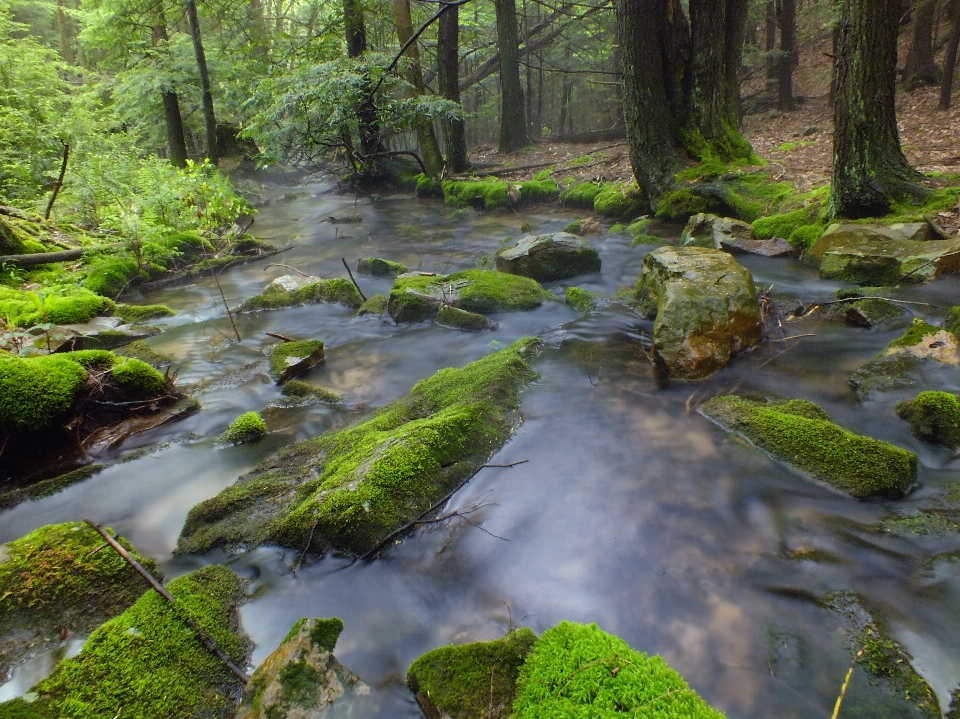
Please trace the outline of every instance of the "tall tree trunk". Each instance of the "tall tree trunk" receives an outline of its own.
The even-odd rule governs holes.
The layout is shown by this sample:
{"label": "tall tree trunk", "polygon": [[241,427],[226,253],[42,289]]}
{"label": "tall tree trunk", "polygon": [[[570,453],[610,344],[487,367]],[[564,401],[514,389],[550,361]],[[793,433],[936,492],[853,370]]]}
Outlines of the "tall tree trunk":
{"label": "tall tree trunk", "polygon": [[909,164],[901,149],[895,108],[898,24],[900,16],[900,0],[843,0],[839,25],[840,34],[836,59],[837,71],[837,92],[834,110],[834,147],[831,207],[834,216],[854,219],[885,214],[889,211],[891,200],[920,195],[924,190],[917,184],[918,174]]}
{"label": "tall tree trunk", "polygon": [[781,35],[777,74],[778,84],[778,104],[781,111],[794,111],[796,107],[793,89],[793,73],[798,61],[798,55],[796,29],[797,0],[780,0],[779,22]]}
{"label": "tall tree trunk", "polygon": [[66,63],[70,65],[74,65],[75,59],[72,43],[71,28],[69,18],[64,10],[64,0],[57,0],[56,21],[58,32],[60,39],[60,53]]}
{"label": "tall tree trunk", "polygon": [[[358,123],[360,134],[361,152],[366,157],[372,157],[385,151],[381,136],[377,115],[377,109],[370,94],[366,91],[357,110]],[[344,26],[348,57],[355,59],[361,58],[366,51],[366,31],[361,0],[343,0]],[[369,90],[369,81],[366,80],[365,90]]]}
{"label": "tall tree trunk", "polygon": [[197,11],[196,0],[187,0],[187,14],[200,80],[205,128],[207,159],[214,165],[218,165],[217,129],[209,74],[202,42],[200,25]]}
{"label": "tall tree trunk", "polygon": [[[438,85],[441,96],[448,100],[460,103],[459,78],[459,7],[453,6],[441,15],[439,22],[437,46],[438,64]],[[454,173],[462,173],[469,168],[465,135],[464,120],[449,120],[444,123],[447,160],[450,171]]]}
{"label": "tall tree trunk", "polygon": [[[182,168],[186,166],[187,154],[182,117],[177,93],[169,88],[162,91],[169,160],[176,167]],[[161,44],[169,41],[165,21],[161,15],[152,27],[152,44],[155,49],[161,48]],[[161,51],[166,52],[165,46]]]}
{"label": "tall tree trunk", "polygon": [[525,117],[524,98],[519,73],[519,48],[517,18],[515,0],[494,0],[500,61],[501,109],[499,148],[500,153],[509,153],[528,145]]}
{"label": "tall tree trunk", "polygon": [[929,85],[935,85],[941,80],[941,72],[935,61],[934,52],[934,28],[937,0],[921,0],[915,10],[912,28],[912,41],[903,72],[903,82],[905,87],[910,90]]}
{"label": "tall tree trunk", "polygon": [[775,0],[767,0],[765,11],[765,49],[767,60],[766,76],[767,80],[767,88],[771,89],[776,79],[777,71],[777,57],[776,53],[777,33],[777,17],[776,4]]}
{"label": "tall tree trunk", "polygon": [[949,110],[951,103],[952,89],[957,58],[960,45],[960,0],[954,0],[952,9],[953,13],[951,29],[945,51],[943,74],[939,104],[939,110]]}

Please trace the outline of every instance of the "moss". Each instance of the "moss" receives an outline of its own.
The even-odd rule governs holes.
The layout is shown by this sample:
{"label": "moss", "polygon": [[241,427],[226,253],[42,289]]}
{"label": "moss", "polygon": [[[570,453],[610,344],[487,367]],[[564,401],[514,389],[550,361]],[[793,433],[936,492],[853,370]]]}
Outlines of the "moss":
{"label": "moss", "polygon": [[316,619],[313,627],[310,632],[311,643],[321,651],[325,651],[332,652],[335,648],[340,635],[343,631],[344,625],[343,621],[336,617],[328,619]]}
{"label": "moss", "polygon": [[0,510],[8,509],[28,500],[34,500],[55,494],[72,485],[86,480],[100,472],[106,466],[99,464],[90,464],[83,467],[67,472],[56,477],[40,481],[21,488],[17,488],[4,491],[0,491]]}
{"label": "moss", "polygon": [[621,223],[616,223],[611,225],[608,231],[608,234],[615,234],[624,232],[626,230],[626,226]]}
{"label": "moss", "polygon": [[655,209],[657,218],[676,219],[683,219],[701,213],[713,212],[718,209],[716,203],[698,193],[693,188],[682,188],[664,193],[657,201]]}
{"label": "moss", "polygon": [[32,245],[36,244],[35,238],[25,231],[15,223],[0,216],[0,255],[8,255],[25,254],[41,250],[29,249]]}
{"label": "moss", "polygon": [[97,316],[114,314],[116,306],[111,300],[97,295],[83,288],[72,285],[55,285],[45,289],[42,294],[15,290],[0,286],[0,315],[14,317],[16,326],[25,327],[44,322],[59,324],[83,324]]}
{"label": "moss", "polygon": [[412,520],[471,475],[508,439],[515,425],[520,388],[537,377],[526,360],[540,344],[536,339],[525,339],[460,369],[446,369],[417,384],[406,398],[380,409],[373,417],[351,428],[295,444],[264,463],[216,497],[191,509],[178,544],[178,552],[202,552],[216,546],[275,544],[304,550],[312,536],[312,549],[334,549],[357,554],[368,551],[384,536]]}
{"label": "moss", "polygon": [[123,321],[130,324],[143,322],[149,320],[157,319],[174,316],[177,312],[165,305],[139,305],[117,304],[116,315],[120,317]]}
{"label": "moss", "polygon": [[482,180],[447,180],[442,183],[443,192],[447,203],[459,206],[464,206],[468,205],[489,210],[507,207],[512,203],[507,182],[493,178]]}
{"label": "moss", "polygon": [[357,310],[363,305],[363,300],[353,283],[349,279],[337,278],[336,279],[324,280],[304,286],[297,290],[287,292],[274,289],[269,289],[262,294],[248,299],[237,308],[237,312],[245,312],[277,309],[311,303],[339,303]]}
{"label": "moss", "polygon": [[125,358],[113,367],[111,375],[124,389],[128,390],[131,396],[138,397],[151,397],[162,393],[167,385],[167,379],[147,363],[135,358]]}
{"label": "moss", "polygon": [[134,279],[147,277],[134,258],[112,256],[100,260],[92,265],[83,284],[85,288],[99,295],[112,298],[117,297]]}
{"label": "moss", "polygon": [[498,328],[497,324],[483,315],[463,310],[447,305],[442,305],[437,313],[434,322],[440,326],[467,331],[475,331],[494,330]]}
{"label": "moss", "polygon": [[380,277],[395,277],[408,271],[405,265],[395,262],[378,258],[361,258],[358,263],[358,271],[364,274],[368,274]]}
{"label": "moss", "polygon": [[583,223],[583,219],[578,218],[566,226],[563,231],[569,233],[579,235],[581,231]]}
{"label": "moss", "polygon": [[190,259],[195,259],[202,254],[215,252],[216,248],[207,240],[201,237],[198,233],[191,231],[173,233],[165,237],[162,241],[162,245],[168,249],[173,250]]}
{"label": "moss", "polygon": [[566,290],[565,302],[579,312],[583,313],[587,313],[595,309],[597,305],[597,295],[593,292],[576,287],[571,287]]}
{"label": "moss", "polygon": [[305,360],[313,359],[311,366],[324,358],[324,342],[317,340],[308,340],[295,342],[285,342],[273,348],[270,353],[270,376],[276,381],[280,382],[291,375],[291,369]]}
{"label": "moss", "polygon": [[799,228],[809,225],[817,218],[818,208],[812,205],[807,207],[794,210],[784,213],[761,217],[753,222],[754,236],[758,239],[767,239],[774,238],[787,239]]}
{"label": "moss", "polygon": [[593,209],[596,198],[605,188],[610,188],[609,184],[605,185],[592,182],[584,182],[564,190],[560,195],[560,201],[564,206]]}
{"label": "moss", "polygon": [[960,531],[960,524],[954,519],[943,514],[921,511],[917,515],[908,517],[896,517],[883,520],[879,525],[881,531],[894,534],[939,535]]}
{"label": "moss", "polygon": [[915,318],[905,333],[900,337],[890,342],[889,348],[905,348],[914,346],[921,343],[924,337],[935,334],[940,331],[939,328],[932,326],[920,318]]}
{"label": "moss", "polygon": [[118,356],[137,359],[142,361],[157,369],[165,368],[171,366],[174,362],[169,358],[159,353],[142,340],[137,340],[127,345],[113,350],[114,354]]}
{"label": "moss", "polygon": [[357,313],[360,316],[371,314],[382,315],[387,311],[387,297],[378,293],[365,301],[361,306]]}
{"label": "moss", "polygon": [[212,565],[172,581],[167,588],[178,602],[172,607],[155,592],[150,591],[124,613],[100,627],[89,638],[78,656],[61,662],[52,675],[34,688],[40,697],[31,705],[42,717],[80,718],[121,716],[129,719],[187,719],[191,717],[231,717],[236,709],[234,696],[240,688],[239,682],[226,668],[225,664],[204,647],[184,618],[187,612],[234,662],[243,666],[247,651],[246,639],[233,630],[235,606],[243,599],[243,581],[227,567]]}
{"label": "moss", "polygon": [[729,431],[739,434],[774,457],[831,484],[842,491],[861,499],[877,496],[901,497],[917,477],[917,458],[915,454],[876,439],[857,435],[833,423],[822,409],[806,401],[780,403],[773,401],[759,402],[732,395],[713,398],[700,407],[701,413]]}
{"label": "moss", "polygon": [[524,203],[539,203],[556,201],[560,195],[560,189],[556,181],[557,180],[544,178],[539,180],[536,179],[520,183],[520,187],[519,191],[520,201]]}
{"label": "moss", "polygon": [[909,422],[912,434],[919,440],[942,445],[955,449],[960,447],[960,402],[955,394],[939,391],[926,391],[921,393],[913,400],[897,403],[896,412],[901,419]]}
{"label": "moss", "polygon": [[294,379],[287,382],[282,386],[281,393],[283,396],[294,400],[299,403],[305,403],[315,399],[321,402],[329,404],[337,404],[343,401],[341,396],[320,387],[313,386],[301,380]]}
{"label": "moss", "polygon": [[408,670],[407,683],[422,705],[427,702],[451,719],[505,719],[510,716],[520,669],[537,637],[529,628],[518,628],[499,640],[441,647],[419,657]]}
{"label": "moss", "polygon": [[607,187],[597,194],[594,201],[594,211],[602,216],[617,218],[634,216],[640,214],[646,209],[647,205],[643,200],[635,183],[631,185],[614,185]]}
{"label": "moss", "polygon": [[250,411],[242,414],[235,419],[221,436],[220,441],[229,444],[238,444],[257,441],[267,434],[268,428],[260,414],[254,411]]}
{"label": "moss", "polygon": [[623,716],[642,716],[648,719],[722,719],[724,715],[713,709],[659,656],[649,656],[633,649],[620,639],[604,632],[596,626],[562,622],[536,641],[520,671],[512,717],[516,719],[540,719],[544,717],[563,717],[567,719],[612,719]]}
{"label": "moss", "polygon": [[959,338],[960,338],[960,306],[953,306],[949,311],[944,323],[944,329],[950,332]]}
{"label": "moss", "polygon": [[22,431],[45,429],[72,408],[76,397],[87,378],[87,374],[83,367],[67,355],[51,355],[24,359],[0,354],[0,427],[10,430]]}
{"label": "moss", "polygon": [[416,193],[417,197],[433,197],[444,198],[443,186],[433,178],[422,173],[416,177]]}
{"label": "moss", "polygon": [[808,251],[820,238],[825,230],[824,226],[817,224],[798,227],[790,234],[786,241],[802,253]]}

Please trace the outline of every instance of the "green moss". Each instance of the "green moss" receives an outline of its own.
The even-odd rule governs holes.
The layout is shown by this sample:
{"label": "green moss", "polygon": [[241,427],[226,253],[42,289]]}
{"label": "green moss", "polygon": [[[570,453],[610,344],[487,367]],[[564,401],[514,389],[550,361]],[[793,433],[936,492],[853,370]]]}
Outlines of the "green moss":
{"label": "green moss", "polygon": [[116,315],[120,317],[123,321],[130,324],[143,322],[149,320],[174,316],[177,312],[165,305],[139,305],[117,304]]}
{"label": "green moss", "polygon": [[943,445],[955,449],[960,447],[960,402],[955,394],[939,391],[926,391],[919,394],[914,400],[902,402],[896,405],[896,413],[902,419],[909,422],[912,434],[919,440]]}
{"label": "green moss", "polygon": [[714,398],[701,405],[700,412],[729,431],[739,434],[774,457],[831,484],[842,491],[862,499],[877,495],[901,497],[917,477],[917,458],[915,454],[876,439],[857,435],[831,422],[825,412],[814,404],[804,401],[781,403],[770,401],[765,403],[731,395]]}
{"label": "green moss", "polygon": [[442,305],[437,313],[434,322],[440,326],[467,331],[475,331],[494,330],[498,328],[497,324],[481,314],[466,311],[447,305]]}
{"label": "green moss", "polygon": [[0,217],[0,255],[7,255],[26,254],[36,250],[29,249],[30,245],[36,242],[35,238],[18,226],[15,222],[9,221],[4,217]]}
{"label": "green moss", "polygon": [[516,719],[541,719],[545,717],[562,717],[566,719],[614,719],[625,716],[641,716],[647,719],[722,719],[724,715],[713,709],[659,656],[649,656],[633,649],[620,639],[604,632],[596,626],[562,622],[536,641],[520,671],[512,717]]}
{"label": "green moss", "polygon": [[142,340],[138,340],[114,350],[113,353],[118,356],[137,359],[142,361],[157,369],[169,367],[173,363],[171,359],[159,353]]}
{"label": "green moss", "polygon": [[382,315],[387,311],[387,297],[378,293],[365,301],[361,306],[357,314],[360,316],[371,314]]}
{"label": "green moss", "polygon": [[584,182],[564,190],[560,195],[560,200],[564,206],[593,209],[596,198],[605,188],[610,188],[609,184],[605,185],[592,182]]}
{"label": "green moss", "polygon": [[0,286],[0,315],[14,317],[16,326],[25,327],[44,322],[59,324],[83,324],[97,316],[114,314],[116,306],[112,301],[75,285],[54,285],[36,293],[16,290]]}
{"label": "green moss", "polygon": [[560,189],[557,183],[554,179],[536,179],[520,183],[520,189],[519,191],[520,201],[524,203],[539,203],[556,201],[560,195]]}
{"label": "green moss", "polygon": [[87,378],[87,374],[83,367],[67,355],[51,355],[24,359],[0,354],[0,427],[9,430],[24,431],[44,429],[72,408],[77,395]]}
{"label": "green moss", "polygon": [[520,670],[537,636],[528,628],[518,628],[499,640],[441,647],[424,654],[413,663],[407,672],[407,683],[421,704],[426,702],[453,719],[508,719],[515,696],[515,687]]}
{"label": "green moss", "polygon": [[683,219],[701,213],[712,212],[718,209],[716,202],[698,193],[693,188],[682,188],[664,193],[657,201],[655,208],[657,218],[676,219]]}
{"label": "green moss", "polygon": [[341,396],[320,387],[313,386],[301,380],[294,379],[287,382],[282,386],[281,393],[284,396],[300,403],[304,403],[314,399],[327,404],[337,404],[343,401]]}
{"label": "green moss", "polygon": [[796,228],[787,239],[790,244],[802,253],[808,251],[820,238],[825,230],[824,226],[817,224]]}
{"label": "green moss", "polygon": [[566,226],[563,231],[565,232],[579,235],[581,231],[583,223],[583,219],[578,218]]}
{"label": "green moss", "polygon": [[126,358],[114,366],[111,374],[114,379],[133,396],[140,397],[150,397],[161,394],[167,388],[167,379],[149,364],[138,359]]}
{"label": "green moss", "polygon": [[920,318],[915,318],[905,333],[900,337],[890,342],[889,348],[905,348],[914,346],[921,343],[924,337],[935,334],[940,331],[939,328],[932,326]]}
{"label": "green moss", "polygon": [[395,277],[408,271],[405,265],[401,263],[391,261],[378,258],[361,258],[358,263],[358,271],[364,274],[368,274],[380,277]]}
{"label": "green moss", "polygon": [[458,206],[470,205],[479,208],[490,210],[509,206],[511,202],[508,183],[494,178],[489,178],[484,180],[447,180],[442,183],[443,192],[447,203]]}
{"label": "green moss", "polygon": [[565,302],[579,312],[583,313],[587,313],[595,309],[597,305],[597,295],[591,291],[582,289],[578,287],[571,287],[566,290]]}
{"label": "green moss", "polygon": [[361,555],[389,533],[413,519],[475,472],[480,465],[508,439],[515,425],[520,388],[537,377],[526,360],[540,344],[536,339],[525,339],[460,369],[446,369],[417,384],[405,398],[383,408],[372,417],[354,427],[295,444],[269,460],[216,497],[191,509],[178,545],[178,552],[202,552],[216,546],[275,544],[304,550],[311,536],[313,549],[333,548]]}
{"label": "green moss", "polygon": [[438,181],[422,173],[416,177],[416,193],[417,197],[434,197],[443,198],[444,194],[442,186]]}
{"label": "green moss", "polygon": [[99,260],[92,265],[83,284],[85,288],[99,295],[112,298],[117,297],[134,279],[147,277],[134,258],[110,256]]}
{"label": "green moss", "polygon": [[279,382],[289,376],[291,368],[300,362],[309,358],[319,361],[324,358],[324,342],[316,340],[293,342],[284,342],[272,349],[270,353],[270,375],[274,380]]}
{"label": "green moss", "polygon": [[243,598],[243,582],[227,567],[212,565],[172,581],[167,588],[178,602],[172,607],[155,592],[149,591],[131,608],[93,632],[79,656],[61,662],[52,675],[34,688],[40,697],[31,706],[43,717],[70,719],[123,716],[132,719],[186,719],[190,717],[231,717],[236,709],[234,696],[241,686],[221,660],[208,651],[183,619],[187,612],[235,663],[245,664],[247,641],[232,629],[234,609]]}
{"label": "green moss", "polygon": [[328,619],[316,619],[313,627],[310,632],[311,643],[320,650],[332,652],[335,648],[340,635],[343,631],[344,625],[343,621],[336,617]]}
{"label": "green moss", "polygon": [[960,306],[953,306],[949,311],[944,324],[944,328],[959,338],[960,338]]}
{"label": "green moss", "polygon": [[818,208],[812,205],[807,207],[794,210],[784,213],[761,217],[753,222],[754,235],[758,239],[765,239],[776,238],[787,239],[799,228],[809,225],[817,218]]}
{"label": "green moss", "polygon": [[605,188],[596,195],[594,202],[594,211],[602,216],[615,218],[630,217],[640,214],[648,207],[642,198],[640,192],[635,183],[631,185],[613,185]]}
{"label": "green moss", "polygon": [[90,464],[55,477],[34,483],[25,487],[12,489],[5,491],[0,491],[0,510],[8,509],[28,500],[34,500],[55,494],[72,485],[88,479],[101,471],[106,466],[99,464]]}
{"label": "green moss", "polygon": [[242,414],[234,420],[220,438],[222,443],[237,444],[252,442],[258,440],[267,434],[268,430],[267,426],[260,414],[254,411],[250,411]]}
{"label": "green moss", "polygon": [[621,233],[626,230],[626,226],[621,223],[615,223],[608,229],[608,234],[612,234]]}
{"label": "green moss", "polygon": [[277,309],[306,304],[327,302],[343,304],[356,310],[363,304],[363,300],[353,283],[349,279],[337,278],[317,282],[289,292],[270,288],[262,294],[248,299],[237,308],[237,312],[245,312]]}
{"label": "green moss", "polygon": [[896,517],[883,520],[878,527],[883,531],[894,534],[939,535],[960,531],[960,525],[955,519],[943,514],[921,511],[917,515],[908,517]]}

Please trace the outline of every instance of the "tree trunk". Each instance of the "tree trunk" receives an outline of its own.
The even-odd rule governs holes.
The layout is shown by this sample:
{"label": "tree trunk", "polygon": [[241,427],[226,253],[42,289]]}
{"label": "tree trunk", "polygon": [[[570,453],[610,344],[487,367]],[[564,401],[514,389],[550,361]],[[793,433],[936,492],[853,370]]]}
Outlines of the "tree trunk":
{"label": "tree trunk", "polygon": [[944,66],[939,105],[939,110],[946,110],[950,109],[955,68],[960,44],[960,0],[954,0],[952,24],[945,52]]}
{"label": "tree trunk", "polygon": [[796,30],[796,22],[797,0],[780,0],[779,24],[781,33],[780,48],[777,65],[778,95],[779,110],[784,111],[794,111],[796,107],[793,91],[793,73],[798,61],[798,56]]}
{"label": "tree trunk", "polygon": [[766,76],[768,89],[772,88],[772,84],[776,80],[777,70],[777,57],[776,53],[777,31],[777,16],[775,0],[767,0],[765,12],[765,50],[767,58],[767,69]]}
{"label": "tree trunk", "polygon": [[[168,149],[168,155],[170,163],[179,168],[185,167],[188,158],[181,112],[177,93],[170,88],[162,90],[162,99],[164,110]],[[164,19],[160,16],[152,28],[152,45],[156,49],[169,40]],[[166,53],[166,47],[161,50]]]}
{"label": "tree trunk", "polygon": [[75,59],[72,44],[71,29],[68,17],[64,10],[64,0],[57,0],[56,18],[56,22],[60,40],[60,53],[66,63],[70,65],[74,65]]}
{"label": "tree trunk", "polygon": [[501,107],[499,149],[500,153],[509,153],[517,150],[529,144],[526,129],[523,92],[519,72],[519,43],[515,0],[494,0],[500,60]]}
{"label": "tree trunk", "polygon": [[[365,91],[361,102],[357,110],[362,155],[370,157],[385,151],[381,136],[377,115],[377,109],[369,92]],[[343,5],[345,37],[347,46],[348,57],[355,59],[362,57],[366,50],[366,33],[361,0],[344,0]],[[369,81],[366,81],[364,90],[369,90]]]}
{"label": "tree trunk", "polygon": [[937,0],[922,0],[915,10],[912,31],[912,41],[903,72],[903,82],[906,89],[911,90],[924,86],[935,85],[940,81],[940,69],[937,65],[934,56],[934,42],[933,31],[936,13]]}
{"label": "tree trunk", "polygon": [[200,25],[197,11],[196,0],[187,0],[187,14],[200,80],[205,128],[207,158],[213,165],[217,165],[219,161],[217,143],[216,120],[208,70],[201,35]]}
{"label": "tree trunk", "polygon": [[836,59],[837,91],[834,112],[834,147],[831,207],[834,216],[854,219],[887,214],[892,199],[921,196],[924,191],[917,183],[919,176],[911,167],[901,149],[895,108],[898,24],[900,16],[900,0],[843,0],[839,25],[840,34]]}
{"label": "tree trunk", "polygon": [[[441,96],[446,99],[457,103],[461,102],[459,87],[459,7],[453,6],[441,15],[439,22],[437,46],[438,64],[438,84]],[[453,173],[463,173],[469,168],[465,135],[464,120],[449,120],[444,123],[448,168]]]}

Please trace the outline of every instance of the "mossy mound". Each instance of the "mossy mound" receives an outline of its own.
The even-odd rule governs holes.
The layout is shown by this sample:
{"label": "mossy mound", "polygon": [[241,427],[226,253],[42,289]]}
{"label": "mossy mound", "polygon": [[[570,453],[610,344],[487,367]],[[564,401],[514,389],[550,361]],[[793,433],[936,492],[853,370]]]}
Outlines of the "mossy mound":
{"label": "mossy mound", "polygon": [[51,676],[32,688],[38,698],[30,704],[18,699],[2,707],[44,719],[123,716],[133,719],[163,719],[196,717],[231,718],[236,710],[235,696],[242,686],[223,662],[206,649],[183,618],[187,612],[233,661],[244,665],[249,643],[237,630],[236,607],[244,597],[243,581],[226,566],[212,565],[172,581],[167,589],[178,601],[172,607],[155,591],[149,591],[121,615],[104,624],[91,635],[78,656],[61,662]]}
{"label": "mossy mound", "polygon": [[536,179],[520,183],[519,188],[519,199],[521,203],[528,204],[551,202],[556,201],[560,195],[560,189],[556,181],[552,177],[538,180]]}
{"label": "mossy mound", "polygon": [[387,297],[382,294],[376,294],[365,301],[361,306],[357,312],[358,316],[363,316],[372,314],[383,315],[387,310]]}
{"label": "mossy mound", "polygon": [[258,440],[267,434],[268,429],[266,423],[258,412],[250,411],[239,415],[221,436],[221,442],[229,444],[241,444]]}
{"label": "mossy mound", "polygon": [[[584,182],[564,190],[560,195],[560,200],[563,205],[571,207],[593,209],[596,198],[605,188],[603,184],[591,182]],[[609,189],[609,185],[605,186]]]}
{"label": "mossy mound", "polygon": [[520,669],[537,638],[534,632],[527,628],[518,628],[499,640],[438,648],[423,655],[412,664],[407,673],[407,685],[414,693],[419,704],[427,717],[447,716],[453,719],[507,719],[511,713]]}
{"label": "mossy mound", "polygon": [[342,402],[342,397],[335,393],[322,388],[314,386],[300,380],[291,380],[284,384],[281,390],[281,394],[290,401],[290,404],[306,404],[315,400],[327,404],[338,404]]}
{"label": "mossy mound", "polygon": [[510,437],[518,420],[517,410],[521,388],[538,377],[527,362],[539,345],[538,339],[525,339],[459,369],[446,369],[415,385],[408,396],[379,410],[373,417],[353,427],[300,442],[269,459],[214,498],[198,504],[190,511],[178,544],[178,553],[201,553],[212,548],[269,544],[319,551],[334,549],[355,554],[367,552],[388,534],[412,520],[469,477]]}
{"label": "mossy mound", "polygon": [[924,320],[920,318],[915,318],[912,322],[910,326],[902,336],[893,340],[889,343],[888,347],[893,348],[909,348],[920,344],[928,336],[936,335],[940,329],[928,323]]}
{"label": "mossy mound", "polygon": [[[120,613],[139,599],[147,588],[142,578],[111,548],[102,549],[104,542],[101,536],[87,524],[72,522],[42,527],[23,537],[0,547],[0,676],[5,676],[10,665],[45,646],[60,643],[62,629],[81,635]],[[142,564],[156,574],[156,568],[152,560],[142,557],[125,539],[120,543]]]}
{"label": "mossy mound", "polygon": [[435,317],[442,305],[448,305],[470,312],[485,314],[493,312],[530,310],[540,306],[545,299],[555,297],[543,288],[534,279],[495,271],[479,270],[467,270],[444,276],[407,275],[397,278],[390,293],[387,311],[396,322],[418,322]]}
{"label": "mossy mound", "polygon": [[405,265],[401,263],[391,261],[378,258],[361,258],[358,262],[357,268],[360,273],[381,277],[395,277],[408,271]]}
{"label": "mossy mound", "polygon": [[338,303],[358,310],[364,302],[359,292],[349,279],[336,278],[312,283],[292,291],[285,291],[273,285],[269,286],[262,294],[247,299],[237,308],[237,312],[246,312],[277,309],[311,303]]}
{"label": "mossy mound", "polygon": [[643,213],[647,206],[642,197],[639,188],[634,184],[621,184],[607,186],[595,196],[593,208],[596,213],[604,217],[613,218],[623,218],[632,217]]}
{"label": "mossy mound", "polygon": [[699,412],[729,431],[740,435],[775,458],[831,484],[838,489],[859,499],[881,496],[899,498],[913,484],[917,473],[917,458],[915,454],[873,438],[857,435],[833,423],[822,408],[805,400],[781,401],[777,400],[757,401],[734,395],[715,397],[701,405]]}
{"label": "mossy mound", "polygon": [[168,317],[176,315],[176,311],[164,305],[138,305],[118,304],[116,307],[116,315],[120,317],[124,322],[131,324],[143,322],[150,320]]}
{"label": "mossy mound", "polygon": [[441,183],[425,174],[422,173],[416,177],[415,189],[416,191],[416,196],[421,198],[430,197],[443,198],[444,195]]}
{"label": "mossy mound", "polygon": [[310,369],[318,363],[324,360],[324,342],[316,340],[285,342],[273,348],[270,352],[270,365],[269,374],[279,385],[291,378]]}
{"label": "mossy mound", "polygon": [[596,293],[577,287],[571,287],[566,290],[565,302],[579,312],[583,313],[587,313],[597,308],[597,297]]}
{"label": "mossy mound", "polygon": [[57,419],[63,416],[71,409],[87,377],[87,371],[69,355],[52,355],[25,359],[13,356],[0,355],[0,427],[16,431],[29,431],[47,428]]}
{"label": "mossy mound", "polygon": [[463,310],[447,305],[442,305],[439,310],[434,320],[436,324],[444,327],[466,331],[477,331],[494,330],[498,329],[498,324],[483,315]]}
{"label": "mossy mound", "polygon": [[21,227],[19,222],[5,217],[0,217],[0,255],[8,255],[27,254],[41,252],[47,249],[35,237]]}
{"label": "mossy mound", "polygon": [[[91,264],[83,284],[85,288],[98,295],[110,298],[114,298],[120,295],[122,291],[136,280],[147,279],[151,278],[151,273],[141,267],[135,259],[131,257],[109,255],[96,260]],[[162,269],[158,272],[152,273],[157,275],[162,273]]]}
{"label": "mossy mound", "polygon": [[514,202],[510,194],[510,188],[507,182],[493,178],[488,178],[484,180],[446,180],[441,184],[446,203],[458,206],[472,206],[478,209],[484,209],[491,210],[506,207]]}
{"label": "mossy mound", "polygon": [[130,396],[138,398],[145,398],[155,396],[161,393],[167,385],[167,378],[147,363],[141,360],[133,358],[118,358],[111,372],[112,378],[122,387],[127,390]]}
{"label": "mossy mound", "polygon": [[896,413],[902,419],[909,422],[912,434],[919,440],[942,445],[955,449],[960,447],[960,401],[955,394],[939,391],[920,392],[914,400],[901,402],[896,405]]}
{"label": "mossy mound", "polygon": [[26,292],[0,286],[0,316],[15,326],[25,327],[44,322],[56,324],[83,324],[97,316],[109,316],[115,313],[117,306],[109,299],[99,296],[88,290],[74,285],[54,285],[41,292]]}

